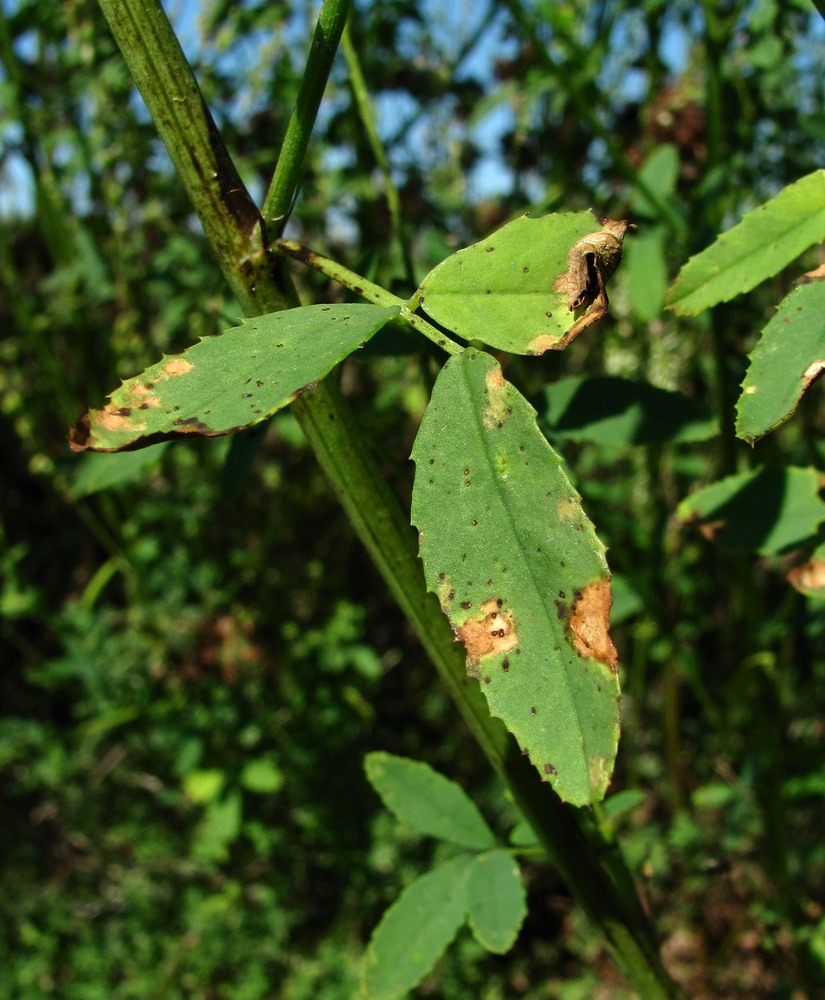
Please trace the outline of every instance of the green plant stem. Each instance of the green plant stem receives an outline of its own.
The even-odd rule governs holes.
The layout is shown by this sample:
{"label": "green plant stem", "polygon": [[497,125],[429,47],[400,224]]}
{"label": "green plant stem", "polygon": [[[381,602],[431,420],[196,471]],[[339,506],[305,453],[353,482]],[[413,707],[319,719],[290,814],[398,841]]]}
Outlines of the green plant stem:
{"label": "green plant stem", "polygon": [[414,266],[409,243],[404,230],[399,192],[395,184],[387,155],[378,133],[377,125],[366,82],[356,50],[352,41],[350,27],[346,26],[342,38],[342,48],[349,70],[354,99],[365,130],[370,147],[383,176],[386,197],[394,232],[401,252],[406,281],[412,286],[416,284]]}
{"label": "green plant stem", "polygon": [[384,306],[398,306],[401,310],[401,317],[411,326],[449,354],[459,354],[462,348],[421,316],[413,312],[417,305],[416,297],[406,302],[360,275],[335,261],[294,241],[281,239],[272,243],[272,249],[309,266],[336,281],[366,300],[372,303]]}
{"label": "green plant stem", "polygon": [[[635,896],[624,891],[623,861],[608,848],[595,849],[588,836],[586,814],[563,804],[519,750],[499,719],[491,717],[477,682],[467,677],[462,654],[434,597],[426,593],[414,532],[376,465],[368,443],[333,379],[328,379],[293,403],[294,411],[357,532],[415,630],[485,755],[504,780],[585,912],[602,933],[609,948],[639,994],[647,1000],[663,1000],[681,995],[660,964],[654,937]],[[183,121],[180,133],[167,122],[162,133],[174,162],[188,162],[181,175],[209,238],[221,225],[233,230],[216,239],[215,253],[246,314],[255,316],[296,302],[274,256],[259,245],[260,216],[250,224],[254,206],[242,185],[229,191],[205,170],[204,164],[229,160],[198,92],[197,85],[158,0],[99,0],[155,122],[168,114],[174,94],[185,93],[189,109],[199,109],[203,122]],[[224,190],[227,205],[198,193],[204,183],[213,191]]]}
{"label": "green plant stem", "polygon": [[339,43],[351,6],[351,0],[324,0],[318,19],[296,103],[290,118],[273,178],[263,204],[262,213],[271,237],[280,235],[285,227],[296,196],[312,131]]}

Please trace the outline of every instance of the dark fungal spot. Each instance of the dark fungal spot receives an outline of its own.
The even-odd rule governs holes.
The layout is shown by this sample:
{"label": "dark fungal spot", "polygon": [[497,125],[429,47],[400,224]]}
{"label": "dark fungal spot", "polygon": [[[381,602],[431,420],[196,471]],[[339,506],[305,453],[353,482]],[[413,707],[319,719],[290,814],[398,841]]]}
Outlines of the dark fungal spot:
{"label": "dark fungal spot", "polygon": [[569,615],[569,608],[565,601],[559,600],[558,599],[554,602],[557,610],[557,616],[560,621],[566,621]]}
{"label": "dark fungal spot", "polygon": [[535,706],[531,706],[530,713],[531,711],[531,715],[535,715],[537,714],[537,710]]}
{"label": "dark fungal spot", "polygon": [[471,525],[473,526],[477,526],[478,523],[476,519],[474,519],[471,521]]}
{"label": "dark fungal spot", "polygon": [[243,393],[241,398],[247,399],[252,398],[252,393]]}
{"label": "dark fungal spot", "polygon": [[154,383],[152,382],[147,382],[145,385],[145,390],[150,391],[154,389]]}
{"label": "dark fungal spot", "polygon": [[149,405],[148,403],[144,403],[139,406],[140,411],[141,410],[145,410],[149,409]]}
{"label": "dark fungal spot", "polygon": [[491,677],[489,676],[485,676],[484,680],[486,684],[490,684],[491,682]]}
{"label": "dark fungal spot", "polygon": [[472,605],[470,601],[462,601],[460,605],[462,609],[466,609],[464,610],[470,609]]}
{"label": "dark fungal spot", "polygon": [[543,767],[544,773],[548,775],[555,775],[558,773],[556,768],[550,763],[545,763]]}
{"label": "dark fungal spot", "polygon": [[489,253],[494,252],[495,248],[494,246],[489,246],[486,248],[486,252]]}
{"label": "dark fungal spot", "polygon": [[256,379],[256,386],[259,387],[263,387],[264,383],[262,380],[258,379],[257,381]]}
{"label": "dark fungal spot", "polygon": [[[509,671],[510,663],[509,659],[505,658],[502,663],[502,668],[505,672]],[[504,631],[502,630],[500,634],[503,638]]]}
{"label": "dark fungal spot", "polygon": [[131,414],[131,408],[127,407],[124,407],[117,410],[113,411],[113,416],[125,417],[129,417]]}
{"label": "dark fungal spot", "polygon": [[449,600],[452,601],[455,599],[455,591],[451,589],[449,592],[448,597]]}
{"label": "dark fungal spot", "polygon": [[530,268],[528,267],[530,266],[524,266],[522,269],[523,273],[529,273]]}

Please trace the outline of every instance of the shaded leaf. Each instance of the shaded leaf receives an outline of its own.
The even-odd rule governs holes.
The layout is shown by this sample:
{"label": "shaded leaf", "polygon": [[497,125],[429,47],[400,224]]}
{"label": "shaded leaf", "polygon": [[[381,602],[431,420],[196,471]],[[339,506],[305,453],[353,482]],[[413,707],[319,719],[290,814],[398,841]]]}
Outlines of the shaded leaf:
{"label": "shaded leaf", "polygon": [[145,476],[148,466],[159,458],[168,446],[165,441],[157,445],[134,452],[119,454],[97,454],[89,452],[74,459],[77,464],[73,470],[69,487],[69,496],[75,500],[110,488],[133,484]]}
{"label": "shaded leaf", "polygon": [[420,548],[428,588],[437,594],[457,637],[466,644],[468,673],[479,679],[492,713],[502,719],[543,776],[564,799],[580,805],[601,798],[610,779],[618,738],[618,688],[616,652],[609,637],[610,583],[602,546],[581,507],[580,498],[567,479],[558,458],[538,429],[533,408],[503,377],[498,363],[485,353],[470,348],[448,361],[438,378],[412,452],[416,465],[412,518],[420,533]]}
{"label": "shaded leaf", "polygon": [[825,503],[820,496],[821,474],[816,468],[765,469],[727,477],[700,490],[683,500],[677,509],[677,515],[682,521],[695,523],[705,535],[726,548],[752,551],[765,555],[779,554],[815,537],[819,527],[825,518]]}
{"label": "shaded leaf", "polygon": [[362,984],[364,995],[370,1000],[392,1000],[403,995],[420,983],[446,949],[466,919],[467,905],[467,882],[474,859],[472,855],[461,855],[420,877],[405,888],[397,900],[383,915],[370,940]]}
{"label": "shaded leaf", "polygon": [[661,389],[646,382],[637,382],[614,376],[566,378],[546,387],[543,394],[545,406],[541,421],[554,437],[612,446],[643,445],[702,441],[718,434],[718,423],[711,409],[682,394]]}
{"label": "shaded leaf", "polygon": [[257,424],[318,383],[337,364],[365,342],[400,310],[367,304],[338,304],[302,307],[250,319],[218,336],[205,338],[178,356],[167,357],[141,374],[122,383],[103,410],[91,410],[72,430],[70,442],[74,450],[116,451],[138,443],[181,434],[217,436]]}
{"label": "shaded leaf", "polygon": [[397,818],[422,834],[442,839],[466,848],[481,850],[494,846],[495,838],[475,805],[458,785],[424,763],[382,752],[367,754],[365,768],[368,779],[386,806]]}
{"label": "shaded leaf", "polygon": [[536,219],[524,216],[505,225],[485,239],[450,256],[426,276],[419,289],[421,307],[433,320],[467,340],[479,341],[496,348],[519,354],[540,354],[557,346],[564,336],[587,311],[587,306],[570,312],[566,291],[554,290],[554,285],[567,270],[570,250],[577,241],[599,229],[599,224],[589,212],[550,214]]}
{"label": "shaded leaf", "polygon": [[502,954],[508,951],[514,944],[527,911],[524,888],[521,881],[518,865],[507,851],[498,850],[476,857],[470,872],[467,893],[469,923],[476,939],[489,951]]}
{"label": "shaded leaf", "polygon": [[714,243],[686,263],[668,294],[667,301],[671,310],[684,315],[694,315],[718,303],[727,301],[751,289],[776,273],[813,245],[825,240],[825,170],[817,170],[787,187],[771,200],[745,215],[740,223],[718,237]]}
{"label": "shaded leaf", "polygon": [[750,356],[750,365],[742,385],[742,393],[737,404],[737,435],[752,443],[784,422],[793,413],[806,389],[825,371],[825,280],[813,280],[796,288],[780,304],[776,314],[763,330],[761,338]]}

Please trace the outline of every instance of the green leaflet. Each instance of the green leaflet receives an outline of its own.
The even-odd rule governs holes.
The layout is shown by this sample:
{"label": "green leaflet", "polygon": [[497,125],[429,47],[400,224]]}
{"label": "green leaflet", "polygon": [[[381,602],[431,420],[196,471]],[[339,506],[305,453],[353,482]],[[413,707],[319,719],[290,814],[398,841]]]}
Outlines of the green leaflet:
{"label": "green leaflet", "polygon": [[566,293],[554,290],[554,282],[567,270],[569,251],[578,240],[600,228],[591,212],[550,214],[536,219],[525,216],[508,223],[483,240],[448,257],[426,276],[419,289],[419,300],[422,308],[433,320],[467,340],[478,341],[495,348],[519,354],[538,354],[553,348],[585,310],[569,311]]}
{"label": "green leaflet", "polygon": [[742,392],[737,405],[737,434],[751,444],[784,422],[794,411],[807,388],[825,369],[825,280],[813,280],[796,288],[781,302],[775,315],[762,331],[761,339],[750,356],[750,366],[742,385]]}
{"label": "green leaflet", "polygon": [[102,410],[92,410],[72,429],[71,442],[73,450],[115,451],[140,443],[152,443],[160,438],[189,433],[216,437],[262,422],[326,376],[335,365],[365,343],[400,310],[367,304],[339,304],[302,307],[244,320],[241,325],[218,336],[205,338],[178,356],[167,357],[138,376],[124,381]]}
{"label": "green leaflet", "polygon": [[693,493],[679,504],[676,516],[685,522],[697,524],[722,547],[757,552],[763,555],[776,555],[794,548],[815,537],[821,524],[825,519],[825,504],[819,495],[821,474],[817,469],[788,467],[762,470],[729,476]]}
{"label": "green leaflet", "polygon": [[416,469],[411,518],[420,531],[420,547],[428,588],[437,594],[456,634],[466,645],[468,673],[479,679],[492,713],[502,719],[540,772],[564,800],[580,805],[600,799],[610,781],[618,738],[618,684],[615,650],[609,638],[610,583],[603,549],[556,455],[538,429],[533,408],[503,376],[494,358],[470,348],[449,360],[439,375],[413,450]]}
{"label": "green leaflet", "polygon": [[494,850],[476,857],[471,870],[467,889],[468,919],[475,938],[489,951],[500,954],[506,953],[514,944],[527,911],[524,890],[521,880],[518,865],[506,850]]}
{"label": "green leaflet", "polygon": [[475,805],[459,785],[443,776],[424,763],[381,752],[368,754],[364,764],[368,779],[386,806],[401,821],[423,834],[441,839],[465,848],[483,850],[494,846],[495,840],[491,831]]}
{"label": "green leaflet", "polygon": [[367,1000],[392,1000],[405,994],[420,982],[447,948],[466,919],[467,907],[467,883],[474,860],[472,855],[462,854],[420,877],[406,887],[394,904],[385,912],[371,939],[362,982],[363,992]]}
{"label": "green leaflet", "polygon": [[685,264],[667,296],[668,307],[679,314],[694,315],[718,303],[727,301],[751,289],[783,268],[811,246],[825,240],[825,170],[817,170],[784,189],[774,198],[744,216],[740,223],[718,237],[716,241]]}

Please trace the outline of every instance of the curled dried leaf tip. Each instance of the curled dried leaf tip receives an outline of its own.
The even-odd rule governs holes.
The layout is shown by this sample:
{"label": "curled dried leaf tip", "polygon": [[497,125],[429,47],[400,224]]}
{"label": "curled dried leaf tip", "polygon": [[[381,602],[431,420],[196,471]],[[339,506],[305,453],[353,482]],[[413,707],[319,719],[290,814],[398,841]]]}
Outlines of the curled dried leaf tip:
{"label": "curled dried leaf tip", "polygon": [[602,229],[587,235],[575,242],[568,253],[568,269],[555,280],[554,291],[566,294],[569,311],[587,310],[577,320],[564,337],[554,345],[555,349],[563,349],[585,329],[606,316],[609,302],[606,290],[606,284],[615,272],[622,258],[622,243],[627,232],[635,231],[636,226],[626,220],[599,219]]}

